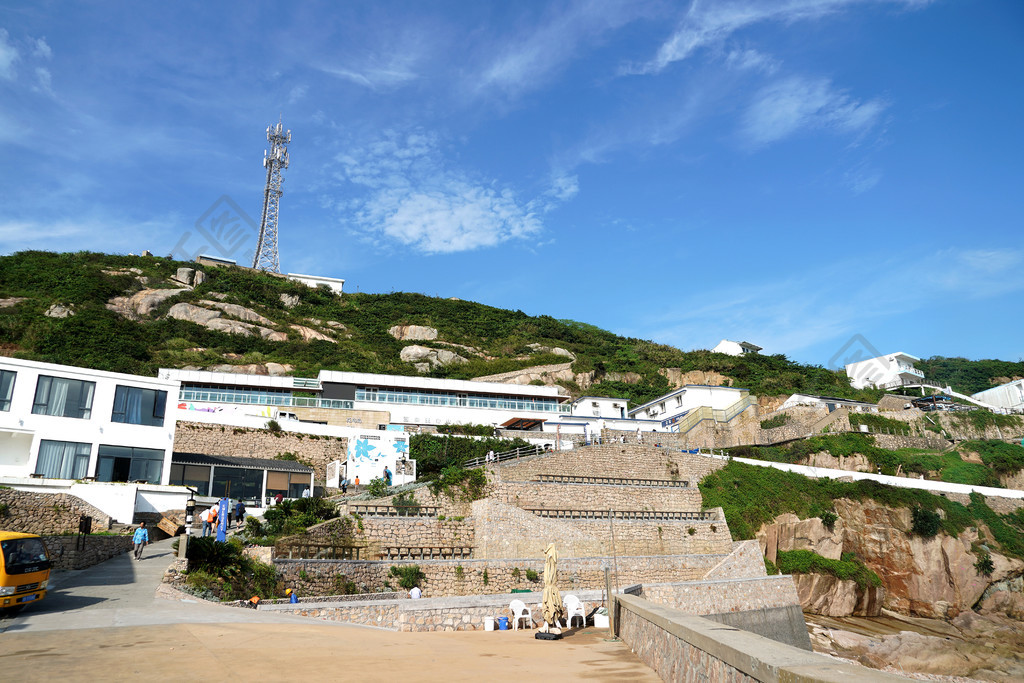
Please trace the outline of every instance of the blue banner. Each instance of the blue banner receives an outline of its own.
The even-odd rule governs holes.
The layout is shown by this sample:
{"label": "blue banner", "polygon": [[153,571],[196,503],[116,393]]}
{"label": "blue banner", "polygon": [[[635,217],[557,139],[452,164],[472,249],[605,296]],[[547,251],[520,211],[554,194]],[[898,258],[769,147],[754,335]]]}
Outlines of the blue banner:
{"label": "blue banner", "polygon": [[229,500],[226,498],[221,498],[219,502],[217,521],[217,526],[216,541],[221,542],[225,542],[226,540],[228,525],[228,514]]}

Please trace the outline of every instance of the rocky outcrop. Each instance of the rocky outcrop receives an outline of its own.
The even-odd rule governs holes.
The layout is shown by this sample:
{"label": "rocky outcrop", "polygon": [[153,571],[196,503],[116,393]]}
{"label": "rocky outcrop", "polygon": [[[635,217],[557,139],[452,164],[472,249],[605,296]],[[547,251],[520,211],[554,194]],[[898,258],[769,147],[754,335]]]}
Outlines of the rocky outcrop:
{"label": "rocky outcrop", "polygon": [[983,614],[999,613],[1015,619],[1024,621],[1024,577],[1018,576],[1014,578],[995,582],[987,588],[977,606],[978,611]]}
{"label": "rocky outcrop", "polygon": [[252,364],[238,365],[222,364],[210,366],[206,368],[208,371],[241,374],[269,376],[286,376],[294,370],[294,366],[288,364],[266,363],[264,364]]}
{"label": "rocky outcrop", "polygon": [[177,269],[176,273],[173,279],[182,284],[192,287],[199,286],[206,278],[204,271],[186,267],[182,267]]}
{"label": "rocky outcrop", "polygon": [[434,367],[468,362],[466,358],[445,349],[434,349],[413,344],[402,349],[400,356],[402,361],[411,363],[421,372],[425,372]]}
{"label": "rocky outcrop", "polygon": [[333,343],[337,343],[336,340],[326,335],[311,328],[295,324],[289,325],[289,327],[299,333],[303,340],[306,341],[321,340]]}
{"label": "rocky outcrop", "polygon": [[540,381],[547,385],[555,385],[559,380],[568,381],[575,381],[577,377],[571,370],[572,363],[536,366],[508,372],[474,378],[472,381],[487,382],[499,382],[520,385],[525,385],[535,381]]}
{"label": "rocky outcrop", "polygon": [[853,580],[842,580],[830,574],[798,574],[793,576],[803,611],[808,613],[834,617],[851,616],[880,616],[884,594],[884,588],[871,586],[862,588]]}
{"label": "rocky outcrop", "polygon": [[874,472],[877,468],[871,464],[866,457],[860,454],[854,454],[850,456],[841,456],[837,457],[826,451],[809,455],[802,464],[809,466],[860,472]]}
{"label": "rocky outcrop", "polygon": [[614,381],[629,384],[635,384],[641,381],[642,377],[640,374],[632,372],[608,372],[602,377],[602,381]]}
{"label": "rocky outcrop", "polygon": [[678,368],[661,368],[658,372],[667,378],[671,389],[679,388],[688,384],[708,386],[733,386],[735,380],[713,371],[706,372],[697,370],[685,372]]}
{"label": "rocky outcrop", "polygon": [[14,306],[26,300],[26,297],[13,297],[7,298],[0,299],[0,308],[5,308]]}
{"label": "rocky outcrop", "polygon": [[435,340],[438,336],[438,331],[432,327],[412,325],[397,325],[390,328],[387,332],[398,341],[414,340]]}
{"label": "rocky outcrop", "polygon": [[250,309],[236,304],[225,303],[220,301],[201,300],[199,303],[203,305],[215,308],[231,316],[247,322],[250,322],[265,326],[273,326],[274,322]]}
{"label": "rocky outcrop", "polygon": [[[232,334],[238,334],[248,336],[260,336],[271,341],[283,341],[287,340],[287,334],[264,327],[240,321],[226,319],[221,317],[223,312],[187,303],[180,303],[173,305],[168,313],[168,317],[193,322],[209,329]],[[229,304],[218,304],[222,306],[233,306]]]}
{"label": "rocky outcrop", "polygon": [[554,355],[563,356],[575,360],[576,358],[575,354],[563,348],[546,346],[535,343],[532,343],[526,346],[531,349],[535,353],[548,353]]}
{"label": "rocky outcrop", "polygon": [[177,288],[175,289],[144,289],[128,297],[114,297],[105,305],[108,309],[114,311],[131,320],[138,320],[142,317],[147,316],[163,302],[184,292],[191,291],[190,288]]}
{"label": "rocky outcrop", "polygon": [[44,313],[45,316],[53,318],[66,318],[74,315],[75,314],[72,306],[65,306],[58,303],[53,303]]}
{"label": "rocky outcrop", "polygon": [[280,300],[285,307],[290,309],[299,304],[300,298],[298,295],[282,293],[278,296]]}
{"label": "rocky outcrop", "polygon": [[801,520],[795,514],[787,513],[776,518],[773,524],[765,525],[756,535],[765,556],[773,562],[777,562],[777,551],[808,550],[829,559],[840,560],[843,550],[843,533],[844,525],[842,519],[837,519],[831,530],[824,525],[821,519],[817,517]]}

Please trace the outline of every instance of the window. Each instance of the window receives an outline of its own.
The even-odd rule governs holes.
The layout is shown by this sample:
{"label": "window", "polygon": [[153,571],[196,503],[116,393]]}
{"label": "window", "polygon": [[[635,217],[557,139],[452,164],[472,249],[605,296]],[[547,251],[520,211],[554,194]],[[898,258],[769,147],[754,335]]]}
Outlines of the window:
{"label": "window", "polygon": [[164,456],[164,451],[156,449],[137,448],[118,446],[100,445],[97,472],[97,480],[108,482],[128,482],[141,481],[153,484],[159,484],[161,479]]}
{"label": "window", "polygon": [[260,500],[263,486],[263,470],[221,466],[219,465],[214,469],[212,490],[211,495],[240,499]]}
{"label": "window", "polygon": [[163,391],[117,385],[115,392],[111,422],[154,426],[163,426],[166,406],[167,392]]}
{"label": "window", "polygon": [[87,419],[91,418],[91,412],[95,383],[85,381],[39,375],[32,413],[36,414]]}
{"label": "window", "polygon": [[280,492],[284,497],[295,498],[299,498],[304,490],[310,486],[310,474],[307,473],[267,471],[267,479],[266,488],[268,496],[273,496]]}
{"label": "window", "polygon": [[199,495],[208,495],[210,475],[210,467],[199,465],[173,464],[171,466],[169,484],[187,486],[196,490]]}
{"label": "window", "polygon": [[0,411],[10,411],[11,399],[17,373],[12,371],[0,370]]}
{"label": "window", "polygon": [[35,473],[48,478],[67,479],[80,479],[87,476],[88,467],[91,450],[91,444],[85,443],[41,440],[39,448]]}

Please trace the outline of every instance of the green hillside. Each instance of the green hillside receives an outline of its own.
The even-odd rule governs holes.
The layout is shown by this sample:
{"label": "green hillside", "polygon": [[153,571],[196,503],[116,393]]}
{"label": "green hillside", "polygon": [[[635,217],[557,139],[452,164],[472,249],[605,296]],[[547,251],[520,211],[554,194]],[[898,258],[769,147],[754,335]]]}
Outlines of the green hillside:
{"label": "green hillside", "polygon": [[[559,382],[573,394],[626,396],[635,404],[656,397],[671,388],[659,369],[715,371],[759,395],[781,395],[797,391],[871,400],[879,395],[872,391],[852,391],[844,374],[791,362],[784,355],[735,357],[703,351],[683,352],[671,346],[618,336],[589,324],[504,310],[476,303],[407,293],[335,295],[325,288],[315,289],[278,277],[241,268],[203,267],[206,281],[159,304],[155,309],[133,321],[107,307],[114,297],[126,297],[145,289],[168,289],[182,286],[170,281],[178,268],[197,265],[158,257],[28,251],[0,257],[0,299],[23,298],[0,308],[0,351],[17,357],[154,376],[158,367],[208,367],[218,364],[279,363],[293,365],[292,374],[313,377],[321,369],[400,374],[420,374],[413,366],[398,357],[403,347],[412,344],[453,351],[467,358],[467,363],[433,367],[428,376],[466,379],[570,360],[549,350],[558,347],[574,354],[573,373],[593,373],[593,386],[583,387],[571,380]],[[288,337],[281,341],[224,332],[166,316],[172,305],[212,300],[244,306],[273,323],[265,327]],[[394,325],[425,325],[439,330],[438,340],[400,343],[387,332]],[[335,341],[306,341],[290,324],[314,328]],[[65,319],[44,314],[54,303],[70,308],[75,313]],[[290,309],[282,301],[282,295],[299,296],[299,303]]]}
{"label": "green hillside", "polygon": [[1024,378],[1024,360],[1016,362],[989,359],[972,361],[964,358],[948,358],[940,356],[935,356],[915,363],[915,367],[923,372],[928,380],[943,386],[950,386],[961,393],[972,394],[997,386],[1017,378]]}

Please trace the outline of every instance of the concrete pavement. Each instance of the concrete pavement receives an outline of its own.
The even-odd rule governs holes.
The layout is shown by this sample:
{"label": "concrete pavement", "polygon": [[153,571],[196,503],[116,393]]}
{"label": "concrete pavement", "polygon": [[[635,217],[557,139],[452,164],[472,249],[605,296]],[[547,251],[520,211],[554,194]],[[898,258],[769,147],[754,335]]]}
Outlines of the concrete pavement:
{"label": "concrete pavement", "polygon": [[208,676],[308,680],[312,679],[382,681],[477,681],[489,678],[519,678],[606,681],[660,681],[622,642],[609,642],[606,629],[574,629],[561,641],[536,641],[531,631],[397,633],[393,631],[321,621],[272,612],[242,609],[195,601],[171,601],[153,597],[165,570],[174,559],[170,539],[150,545],[142,562],[134,561],[129,553],[87,570],[54,572],[48,597],[14,617],[0,620],[0,671],[5,681],[87,680],[180,680]]}

